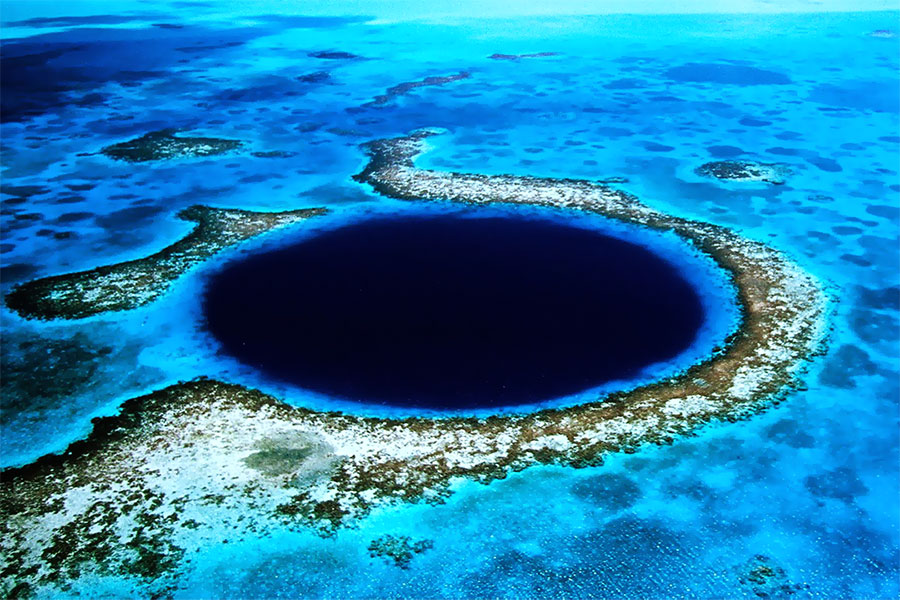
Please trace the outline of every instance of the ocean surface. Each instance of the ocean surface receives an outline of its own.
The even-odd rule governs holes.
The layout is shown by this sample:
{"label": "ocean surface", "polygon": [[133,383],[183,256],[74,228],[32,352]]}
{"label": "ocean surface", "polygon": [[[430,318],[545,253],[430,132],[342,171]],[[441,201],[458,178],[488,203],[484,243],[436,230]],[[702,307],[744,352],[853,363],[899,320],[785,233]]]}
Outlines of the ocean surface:
{"label": "ocean surface", "polygon": [[[669,446],[612,456],[597,468],[534,467],[487,485],[460,480],[445,505],[402,505],[380,510],[330,538],[299,529],[240,544],[210,544],[183,570],[179,598],[371,597],[774,598],[896,598],[900,592],[900,430],[898,426],[900,359],[900,37],[900,11],[849,12],[836,4],[780,6],[751,2],[751,13],[689,2],[683,14],[659,14],[659,2],[637,14],[561,6],[554,15],[530,3],[506,14],[502,8],[377,2],[318,5],[272,2],[3,2],[2,9],[2,212],[0,216],[0,292],[21,281],[147,256],[186,234],[193,226],[173,216],[193,204],[263,210],[329,206],[330,215],[231,249],[182,277],[163,298],[140,309],[74,321],[35,322],[2,309],[2,466],[22,465],[86,435],[95,416],[114,414],[122,401],[200,374],[254,386],[297,405],[384,416],[400,409],[350,402],[275,381],[224,354],[204,325],[201,299],[209,278],[230,261],[378,216],[477,211],[388,200],[350,179],[367,161],[359,144],[425,127],[444,128],[417,165],[440,170],[598,180],[624,177],[616,186],[667,213],[723,225],[780,249],[823,282],[832,300],[827,353],[811,363],[804,388],[752,420],[712,425]],[[651,374],[658,377],[686,367],[732,330],[737,320],[727,280],[717,279],[714,266],[671,235],[624,233],[686,269],[713,315],[689,351]],[[98,150],[164,128],[246,142],[244,151],[215,157],[141,163],[113,162]],[[784,185],[717,181],[694,174],[700,164],[725,158],[784,163],[792,170]],[[404,569],[368,554],[368,542],[384,533],[434,541]],[[515,211],[587,228],[617,227],[600,218],[540,209]],[[131,596],[113,577],[60,595]],[[746,575],[762,563],[776,574],[760,585]],[[448,83],[413,87],[401,84],[467,73]],[[556,53],[512,60],[490,56]],[[38,186],[27,196],[17,186]]]}

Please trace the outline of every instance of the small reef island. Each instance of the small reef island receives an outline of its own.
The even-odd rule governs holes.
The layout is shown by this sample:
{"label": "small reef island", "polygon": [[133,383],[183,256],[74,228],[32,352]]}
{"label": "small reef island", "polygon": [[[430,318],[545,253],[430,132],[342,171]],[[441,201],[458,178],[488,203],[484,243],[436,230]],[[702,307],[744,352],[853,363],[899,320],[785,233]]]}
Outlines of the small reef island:
{"label": "small reef island", "polygon": [[785,165],[760,163],[752,161],[724,160],[705,163],[696,169],[697,174],[722,180],[757,182],[762,182],[777,185],[784,185],[786,177],[791,173]]}
{"label": "small reef island", "polygon": [[112,159],[130,162],[144,162],[189,157],[193,158],[200,157],[215,156],[239,149],[243,144],[238,140],[204,137],[192,137],[176,135],[177,129],[164,129],[157,131],[150,132],[138,138],[108,146],[102,149],[102,154]]}
{"label": "small reef island", "polygon": [[63,318],[68,319],[81,318],[113,310],[127,310],[149,303],[167,290],[171,282],[192,266],[207,259],[227,247],[256,236],[264,232],[325,213],[326,209],[303,209],[278,213],[255,213],[251,211],[194,206],[179,212],[178,218],[198,224],[187,236],[156,253],[140,259],[96,268],[92,270],[35,280],[16,287],[6,298],[7,306],[24,317],[43,319]]}
{"label": "small reef island", "polygon": [[[544,206],[591,213],[653,230],[673,232],[713,259],[729,275],[737,291],[741,320],[736,332],[703,361],[674,377],[572,406],[484,417],[376,418],[298,408],[269,395],[231,383],[200,378],[124,402],[118,415],[94,419],[92,433],[63,452],[3,472],[0,505],[4,567],[0,587],[8,597],[24,597],[55,586],[65,589],[77,580],[111,573],[129,575],[138,587],[163,598],[176,588],[175,578],[196,550],[196,542],[227,530],[232,541],[256,537],[284,524],[315,528],[324,536],[351,525],[378,506],[401,502],[445,502],[455,477],[488,482],[534,465],[596,466],[612,453],[640,451],[643,446],[668,444],[714,420],[741,420],[780,401],[789,390],[798,386],[807,361],[822,350],[828,299],[818,281],[775,249],[725,227],[673,216],[645,205],[631,194],[592,181],[434,171],[417,168],[413,162],[435,130],[420,130],[404,136],[367,143],[368,165],[353,178],[387,197],[411,201]],[[8,306],[29,319],[76,319],[113,310],[126,310],[154,300],[186,269],[241,240],[321,214],[321,209],[265,213],[195,207],[180,215],[199,224],[192,234],[158,253],[136,261],[24,283],[5,298]],[[431,547],[431,540],[384,535],[370,543],[369,553],[401,568]],[[773,175],[744,166],[706,168],[715,177],[744,173],[775,183]],[[323,51],[322,59],[352,59]],[[408,87],[442,82],[425,80]]]}

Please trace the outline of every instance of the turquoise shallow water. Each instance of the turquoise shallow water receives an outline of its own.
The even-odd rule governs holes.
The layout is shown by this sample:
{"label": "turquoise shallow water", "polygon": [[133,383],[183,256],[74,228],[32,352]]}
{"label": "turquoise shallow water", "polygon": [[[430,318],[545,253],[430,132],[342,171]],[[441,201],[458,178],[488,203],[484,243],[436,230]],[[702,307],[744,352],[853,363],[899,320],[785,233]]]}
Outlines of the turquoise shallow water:
{"label": "turquoise shallow water", "polygon": [[[898,346],[900,330],[897,38],[872,37],[872,30],[898,30],[898,12],[718,15],[456,16],[413,21],[375,4],[310,17],[289,16],[276,4],[214,7],[200,3],[79,5],[69,13],[38,4],[4,3],[4,58],[33,57],[4,65],[4,100],[17,100],[3,125],[3,186],[39,185],[46,189],[21,204],[4,195],[0,249],[3,292],[17,281],[143,256],[175,240],[191,228],[170,215],[193,203],[264,209],[328,205],[334,216],[250,243],[189,274],[163,300],[132,312],[65,324],[25,322],[4,310],[3,464],[21,464],[85,435],[92,415],[111,414],[123,399],[199,374],[223,376],[316,408],[335,407],[335,401],[278,387],[218,355],[198,323],[196,296],[206,273],[232,258],[380,212],[466,210],[386,201],[349,180],[365,161],[359,143],[425,126],[446,128],[418,164],[437,169],[595,179],[626,177],[620,186],[660,210],[728,226],[783,250],[826,284],[834,300],[828,353],[811,366],[807,389],[751,421],[713,426],[670,447],[613,457],[596,469],[532,468],[487,486],[461,481],[446,505],[388,508],[330,539],[295,531],[228,547],[208,542],[181,579],[183,597],[692,597],[735,597],[890,598],[898,595]],[[292,158],[258,158],[246,153],[203,160],[132,164],[79,155],[163,127],[183,127],[194,133],[246,140],[253,151],[287,150]],[[719,183],[692,173],[705,161],[728,157],[785,163],[793,170],[785,185]],[[404,570],[368,555],[367,543],[385,533],[435,541]],[[464,71],[471,77],[442,86],[421,87],[382,106],[365,106],[393,85]],[[759,554],[783,571],[778,586],[762,589],[743,578]],[[672,256],[685,255],[677,240],[649,236],[645,242]],[[129,596],[113,578],[83,593]],[[350,52],[361,60],[325,60],[307,56],[321,50]],[[558,56],[506,61],[487,56],[548,51]],[[598,227],[602,220],[554,213],[542,215]],[[723,332],[735,316],[723,308],[716,321]],[[11,80],[28,92],[22,100],[7,92]],[[320,72],[330,75],[308,83],[295,78]]]}

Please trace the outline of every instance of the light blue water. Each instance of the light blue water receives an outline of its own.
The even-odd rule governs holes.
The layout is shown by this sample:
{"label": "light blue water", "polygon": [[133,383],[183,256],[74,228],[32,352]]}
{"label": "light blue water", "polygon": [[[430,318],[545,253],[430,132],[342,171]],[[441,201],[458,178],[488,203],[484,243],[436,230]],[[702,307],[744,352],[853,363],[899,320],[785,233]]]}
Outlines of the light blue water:
{"label": "light blue water", "polygon": [[[611,458],[601,469],[532,468],[489,486],[460,481],[446,506],[405,506],[382,511],[329,539],[294,531],[241,546],[209,547],[182,578],[184,597],[356,596],[752,597],[758,589],[739,580],[756,554],[765,555],[786,574],[772,597],[887,598],[898,596],[898,353],[900,304],[897,39],[870,37],[872,30],[898,29],[898,12],[755,15],[649,15],[557,16],[409,21],[378,5],[336,12],[349,17],[279,17],[277,4],[228,6],[105,3],[68,12],[40,3],[4,3],[3,58],[60,50],[32,72],[31,114],[2,124],[3,185],[42,185],[48,190],[22,204],[2,204],[0,252],[3,292],[16,281],[142,256],[172,242],[191,228],[170,215],[193,203],[271,210],[326,205],[336,214],[230,251],[221,260],[384,210],[466,210],[386,201],[349,179],[365,162],[359,143],[425,126],[446,127],[419,165],[438,169],[583,178],[628,177],[621,187],[663,211],[725,225],[780,248],[827,284],[835,300],[829,353],[811,366],[808,390],[749,422],[716,425],[666,448]],[[275,387],[217,356],[196,322],[196,294],[213,262],[188,275],[161,301],[135,311],[72,323],[34,324],[0,311],[5,350],[16,357],[21,339],[62,340],[81,334],[107,349],[92,361],[79,358],[67,373],[82,373],[60,394],[4,401],[2,463],[19,464],[69,443],[90,429],[90,416],[113,413],[121,400],[200,373],[227,377],[321,409],[334,402]],[[249,142],[250,150],[290,150],[292,158],[256,158],[247,153],[204,160],[135,164],[77,155],[169,125]],[[785,163],[794,171],[785,185],[718,183],[692,174],[703,161],[734,157]],[[403,570],[368,556],[366,545],[384,532],[434,540],[434,546]],[[472,77],[441,87],[420,88],[381,107],[362,106],[394,84],[465,71]],[[94,23],[78,20],[9,24],[52,11],[59,15],[107,15]],[[489,60],[488,55],[556,51],[561,55],[510,62]],[[365,57],[352,62],[308,58],[316,50],[340,50]],[[645,241],[674,257],[678,242],[656,236]],[[328,70],[331,81],[310,85],[295,77]],[[47,81],[70,81],[71,92],[47,90]],[[731,64],[726,82],[718,72],[701,65]],[[598,227],[599,219],[551,214]],[[180,23],[181,29],[151,27],[152,23]],[[17,71],[3,64],[6,82]]]}

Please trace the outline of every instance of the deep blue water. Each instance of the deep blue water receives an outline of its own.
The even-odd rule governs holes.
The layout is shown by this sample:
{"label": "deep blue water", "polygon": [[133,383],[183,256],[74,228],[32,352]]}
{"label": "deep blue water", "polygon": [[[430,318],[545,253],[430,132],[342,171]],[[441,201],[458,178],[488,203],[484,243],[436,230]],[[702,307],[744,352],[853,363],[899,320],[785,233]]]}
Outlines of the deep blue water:
{"label": "deep blue water", "polygon": [[692,344],[704,319],[702,300],[674,266],[640,245],[585,229],[537,219],[444,217],[376,219],[341,228],[294,245],[238,260],[210,279],[203,302],[207,326],[228,353],[274,377],[327,394],[358,400],[448,410],[533,403],[579,392],[613,381],[630,379],[653,363],[672,359]]}
{"label": "deep blue water", "polygon": [[[273,210],[328,205],[334,216],[307,227],[312,233],[406,210],[350,180],[365,161],[359,143],[425,126],[446,127],[419,164],[438,169],[595,179],[616,176],[629,179],[621,187],[662,211],[724,225],[781,249],[825,283],[834,299],[828,351],[809,366],[808,388],[749,421],[714,425],[671,446],[614,457],[594,469],[534,468],[489,485],[458,481],[446,506],[397,505],[330,539],[292,530],[242,544],[205,542],[181,580],[181,597],[441,597],[756,598],[758,589],[740,582],[749,560],[762,553],[780,567],[792,598],[897,598],[900,557],[898,391],[900,364],[900,174],[897,37],[870,37],[870,31],[898,29],[898,12],[823,12],[827,5],[795,5],[806,14],[585,15],[528,17],[504,14],[509,7],[439,19],[451,3],[380,3],[346,6],[258,3],[4,2],[2,7],[3,199],[0,215],[0,289],[19,281],[141,256],[170,244],[191,228],[170,216],[191,203]],[[202,284],[228,260],[293,243],[307,228],[251,243],[188,275],[161,300],[140,310],[72,323],[26,323],[3,309],[2,463],[21,464],[86,434],[93,416],[113,413],[126,398],[201,374],[252,384],[300,405],[361,411],[373,408],[295,392],[222,355],[202,324]],[[204,160],[125,165],[94,155],[101,147],[164,127],[248,141],[248,152]],[[696,166],[718,157],[783,162],[793,171],[783,186],[715,182],[695,175]],[[402,570],[369,557],[366,544],[383,533],[434,539],[434,547]],[[663,237],[650,245],[683,268],[711,316],[710,276],[689,278],[704,266]],[[465,71],[472,76],[443,87],[424,87],[377,107],[370,102],[398,84]],[[114,578],[61,596],[126,596]],[[492,53],[560,52],[559,56],[511,61],[489,59]],[[724,313],[702,337],[710,348],[729,320]],[[315,52],[348,52],[360,59],[315,59]],[[252,151],[295,152],[286,158],[261,158]],[[27,197],[8,186],[38,186]],[[584,217],[584,227],[607,226]]]}

